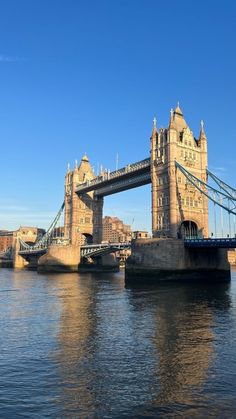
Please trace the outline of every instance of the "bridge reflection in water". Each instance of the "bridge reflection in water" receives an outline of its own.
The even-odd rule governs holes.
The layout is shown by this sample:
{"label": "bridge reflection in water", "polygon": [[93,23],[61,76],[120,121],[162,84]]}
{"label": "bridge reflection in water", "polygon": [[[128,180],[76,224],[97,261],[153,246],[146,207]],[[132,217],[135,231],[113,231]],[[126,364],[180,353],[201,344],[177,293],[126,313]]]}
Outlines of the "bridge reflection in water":
{"label": "bridge reflection in water", "polygon": [[234,364],[236,331],[235,303],[236,299],[235,274],[231,284],[220,284],[216,286],[178,284],[169,286],[165,283],[154,287],[124,288],[124,278],[119,274],[95,275],[61,274],[39,275],[34,272],[13,271],[1,269],[0,274],[1,291],[0,296],[1,333],[0,350],[3,355],[0,359],[1,376],[0,385],[1,417],[17,417],[19,411],[30,417],[35,414],[45,418],[49,412],[52,417],[116,417],[170,417],[174,414],[185,417],[233,417],[234,405],[230,402],[236,398],[236,368]]}
{"label": "bridge reflection in water", "polygon": [[166,286],[151,288],[124,289],[123,278],[119,276],[106,278],[92,275],[84,277],[62,275],[54,276],[51,285],[60,303],[61,311],[57,340],[57,350],[51,354],[56,366],[61,389],[60,404],[64,414],[77,414],[81,417],[103,416],[108,413],[113,417],[112,412],[117,414],[142,415],[149,413],[156,414],[181,407],[191,415],[193,404],[201,410],[202,401],[206,402],[206,397],[202,395],[204,387],[211,379],[210,372],[214,366],[217,356],[215,345],[217,333],[218,314],[227,321],[228,311],[230,307],[229,285],[221,285],[216,289],[212,287]]}

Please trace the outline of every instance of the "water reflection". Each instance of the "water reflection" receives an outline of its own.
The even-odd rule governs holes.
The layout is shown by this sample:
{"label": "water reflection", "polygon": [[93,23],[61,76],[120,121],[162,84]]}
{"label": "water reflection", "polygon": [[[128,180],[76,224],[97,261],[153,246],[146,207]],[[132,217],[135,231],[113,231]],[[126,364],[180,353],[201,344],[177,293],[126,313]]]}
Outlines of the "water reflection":
{"label": "water reflection", "polygon": [[52,355],[58,369],[60,388],[60,398],[58,402],[62,405],[65,412],[71,410],[75,412],[83,411],[93,413],[96,404],[91,390],[91,383],[94,379],[94,370],[92,366],[91,360],[93,356],[94,349],[91,345],[91,338],[94,334],[96,329],[96,301],[93,294],[94,287],[92,279],[88,276],[85,281],[76,274],[61,274],[51,276],[51,280],[57,286],[55,291],[60,307],[60,313],[57,348],[54,350]]}
{"label": "water reflection", "polygon": [[97,417],[117,418],[165,417],[221,417],[225,411],[230,418],[234,413],[234,403],[236,383],[234,362],[236,339],[236,283],[212,286],[163,284],[153,287],[125,288],[122,275],[81,275],[77,274],[41,275],[31,272],[2,271],[0,273],[0,317],[1,321],[0,358],[0,417],[17,417],[19,410],[24,417],[56,417],[90,418]]}
{"label": "water reflection", "polygon": [[[214,331],[216,311],[221,310],[225,315],[230,307],[229,284],[213,286],[197,286],[166,284],[150,289],[138,288],[130,291],[130,300],[136,311],[145,310],[151,311],[153,315],[152,321],[155,325],[155,332],[153,338],[153,343],[156,349],[155,367],[160,386],[152,392],[152,409],[164,407],[166,414],[174,408],[176,415],[181,405],[185,407],[185,417],[192,417],[191,408],[204,398],[202,393],[215,357]],[[140,298],[146,292],[146,308]]]}
{"label": "water reflection", "polygon": [[69,277],[61,275],[53,277],[58,286],[56,295],[61,305],[61,311],[58,335],[58,347],[54,354],[60,375],[61,397],[64,412],[76,412],[81,416],[85,415],[102,414],[112,408],[121,412],[126,410],[128,406],[134,412],[141,403],[145,408],[178,405],[190,406],[199,399],[215,356],[214,341],[215,310],[227,311],[230,306],[229,285],[225,284],[214,287],[164,285],[159,287],[142,289],[125,289],[122,278],[114,281],[86,276],[80,277],[76,274]]}

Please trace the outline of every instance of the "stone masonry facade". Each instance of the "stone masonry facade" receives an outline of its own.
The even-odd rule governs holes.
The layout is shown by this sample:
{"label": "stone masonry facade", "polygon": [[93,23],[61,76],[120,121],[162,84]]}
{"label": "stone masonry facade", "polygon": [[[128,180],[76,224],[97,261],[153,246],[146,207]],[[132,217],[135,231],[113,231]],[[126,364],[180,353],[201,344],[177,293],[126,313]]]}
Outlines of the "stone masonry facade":
{"label": "stone masonry facade", "polygon": [[181,109],[178,105],[175,110],[171,112],[170,122],[168,128],[163,128],[157,129],[155,119],[151,139],[151,167],[152,189],[152,227],[153,237],[159,237],[182,238],[187,237],[208,237],[208,205],[207,198],[203,195],[187,181],[184,175],[176,168],[175,161],[179,162],[183,166],[197,177],[206,183],[207,153],[207,141],[202,122],[199,137],[196,139],[185,120]]}

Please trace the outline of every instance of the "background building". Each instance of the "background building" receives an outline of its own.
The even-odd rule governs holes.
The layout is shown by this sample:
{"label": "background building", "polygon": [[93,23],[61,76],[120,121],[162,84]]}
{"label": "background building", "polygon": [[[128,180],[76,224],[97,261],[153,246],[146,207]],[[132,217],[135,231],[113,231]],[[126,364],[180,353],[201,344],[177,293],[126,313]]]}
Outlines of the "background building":
{"label": "background building", "polygon": [[6,250],[10,247],[12,246],[13,238],[13,231],[4,230],[0,230],[0,252],[4,252]]}
{"label": "background building", "polygon": [[39,240],[45,234],[45,230],[40,228],[23,226],[24,227],[20,227],[17,231],[0,230],[0,251],[2,252],[6,250],[10,247],[12,247],[14,237],[19,237],[24,241],[29,244],[34,243]]}
{"label": "background building", "polygon": [[132,226],[124,224],[122,220],[121,220],[117,217],[105,216],[103,219],[103,241],[112,242],[127,242],[131,241],[132,236],[132,232],[131,227]]}
{"label": "background building", "polygon": [[141,230],[137,230],[139,231],[133,231],[132,238],[135,239],[145,238],[149,238],[151,237],[149,233],[147,231]]}

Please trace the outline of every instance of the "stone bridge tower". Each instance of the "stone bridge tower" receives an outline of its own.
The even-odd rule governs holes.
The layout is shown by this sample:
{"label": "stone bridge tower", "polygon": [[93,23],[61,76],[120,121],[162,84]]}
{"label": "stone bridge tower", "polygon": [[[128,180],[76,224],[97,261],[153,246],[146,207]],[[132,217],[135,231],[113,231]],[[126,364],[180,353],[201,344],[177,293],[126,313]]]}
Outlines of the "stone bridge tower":
{"label": "stone bridge tower", "polygon": [[182,111],[178,105],[175,110],[171,112],[170,122],[168,128],[163,128],[157,129],[155,118],[151,139],[151,168],[152,190],[152,225],[153,237],[169,237],[173,238],[196,237],[208,237],[208,199],[190,184],[182,173],[176,168],[175,161],[179,162],[183,166],[197,177],[206,182],[207,154],[207,141],[202,122],[199,137],[196,139],[185,121]]}
{"label": "stone bridge tower", "polygon": [[80,165],[75,164],[74,170],[70,171],[69,166],[65,178],[65,218],[64,222],[65,230],[65,237],[69,238],[72,245],[78,246],[84,244],[85,242],[90,243],[99,243],[102,239],[102,221],[103,199],[104,198],[96,199],[93,192],[90,192],[79,195],[76,192],[77,185],[85,182],[94,179],[95,175],[86,155],[81,160]]}

